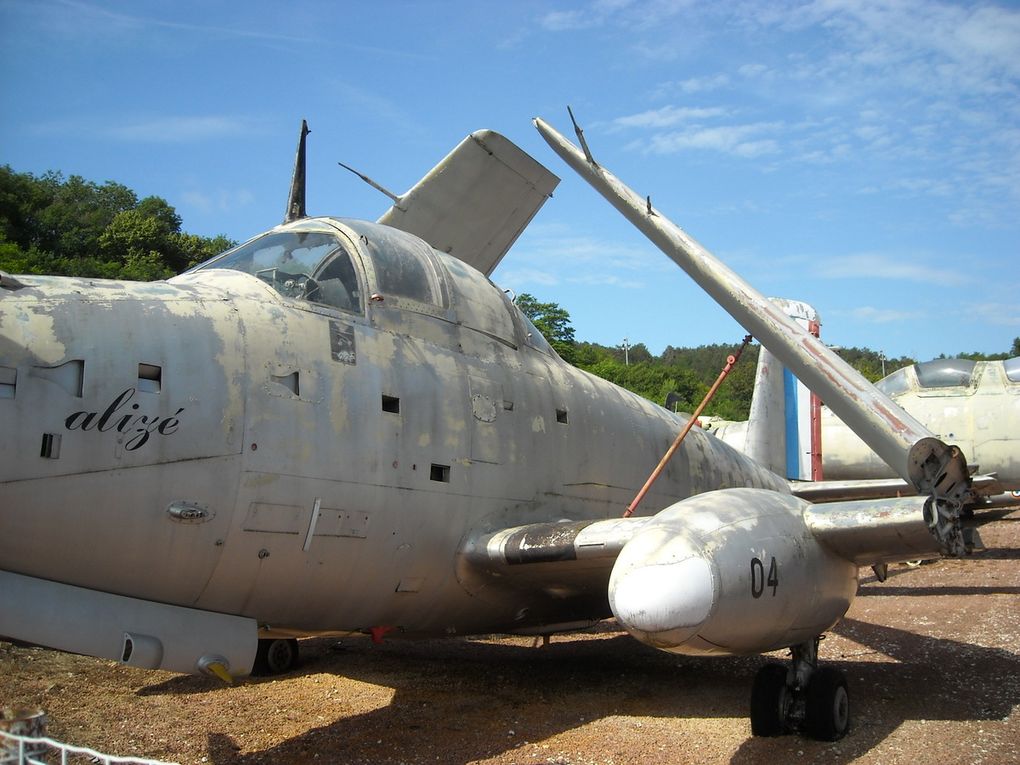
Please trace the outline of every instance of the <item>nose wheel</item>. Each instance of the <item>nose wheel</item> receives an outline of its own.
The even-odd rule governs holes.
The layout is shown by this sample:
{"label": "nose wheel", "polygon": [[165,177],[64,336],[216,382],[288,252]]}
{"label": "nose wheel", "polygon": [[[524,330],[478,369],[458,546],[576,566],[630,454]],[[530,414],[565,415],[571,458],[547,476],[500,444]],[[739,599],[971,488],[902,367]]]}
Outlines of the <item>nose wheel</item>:
{"label": "nose wheel", "polygon": [[276,675],[288,672],[297,665],[298,657],[298,644],[296,639],[259,639],[255,662],[252,670],[252,674],[261,676]]}
{"label": "nose wheel", "polygon": [[846,678],[841,671],[833,667],[818,667],[817,652],[819,638],[793,647],[791,666],[773,662],[766,664],[756,673],[751,696],[751,725],[753,735],[767,737],[799,732],[817,740],[836,741],[845,735],[849,727],[849,700]]}

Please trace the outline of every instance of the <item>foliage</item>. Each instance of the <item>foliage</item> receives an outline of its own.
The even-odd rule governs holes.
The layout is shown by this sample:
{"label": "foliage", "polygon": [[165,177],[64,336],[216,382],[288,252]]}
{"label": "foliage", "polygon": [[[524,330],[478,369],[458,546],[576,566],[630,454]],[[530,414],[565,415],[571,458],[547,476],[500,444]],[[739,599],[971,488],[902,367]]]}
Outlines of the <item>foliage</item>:
{"label": "foliage", "polygon": [[521,311],[536,327],[560,356],[570,363],[574,363],[574,352],[576,344],[574,337],[574,329],[571,324],[569,313],[556,303],[541,303],[532,295],[528,293],[522,293],[516,297],[515,303]]}
{"label": "foliage", "polygon": [[64,179],[60,173],[50,172],[38,177],[28,173],[16,173],[7,165],[0,168],[0,269],[10,272],[135,280],[165,279],[234,245],[224,236],[209,238],[181,232],[181,217],[165,199],[152,196],[139,200],[131,189],[110,180],[100,185],[75,175]]}
{"label": "foliage", "polygon": [[885,357],[883,353],[864,348],[835,348],[837,354],[870,381],[875,382],[901,368],[914,364],[917,360],[907,357],[901,357],[893,359]]}
{"label": "foliage", "polygon": [[[740,346],[716,344],[687,348],[668,346],[660,356],[653,355],[643,343],[610,347],[590,342],[575,342],[568,312],[556,303],[541,303],[532,295],[524,293],[517,298],[517,304],[565,360],[586,371],[615,383],[659,404],[664,404],[669,393],[676,394],[678,411],[693,412],[718,376],[730,355]],[[746,420],[749,413],[760,346],[752,342],[745,350],[705,410],[705,415],[714,415],[729,420]],[[868,379],[873,382],[917,361],[908,357],[888,358],[882,353],[868,348],[836,348],[837,354]],[[1014,340],[1010,354],[960,354],[961,358],[980,360],[1004,359],[1008,356],[1020,356],[1020,336]]]}

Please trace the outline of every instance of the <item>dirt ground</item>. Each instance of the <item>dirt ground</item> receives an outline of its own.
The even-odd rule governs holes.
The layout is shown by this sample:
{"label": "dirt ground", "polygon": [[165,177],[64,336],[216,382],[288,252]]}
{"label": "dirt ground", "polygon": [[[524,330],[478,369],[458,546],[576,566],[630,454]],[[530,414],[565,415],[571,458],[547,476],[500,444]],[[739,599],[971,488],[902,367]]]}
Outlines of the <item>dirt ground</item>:
{"label": "dirt ground", "polygon": [[842,742],[820,743],[793,736],[771,739],[752,739],[747,713],[752,675],[766,658],[694,659],[658,653],[613,630],[555,637],[547,648],[530,638],[464,639],[418,642],[318,639],[301,641],[302,664],[294,674],[227,687],[209,679],[124,668],[113,663],[0,642],[0,705],[36,705],[48,712],[51,737],[113,754],[222,765],[265,763],[481,763],[507,765],[622,765],[636,763],[873,763],[877,764],[1020,763],[1020,508],[981,528],[987,549],[966,561],[948,560],[915,568],[893,566],[885,583],[863,576],[859,596],[848,614],[822,644],[821,656],[846,672],[851,691],[852,729]]}

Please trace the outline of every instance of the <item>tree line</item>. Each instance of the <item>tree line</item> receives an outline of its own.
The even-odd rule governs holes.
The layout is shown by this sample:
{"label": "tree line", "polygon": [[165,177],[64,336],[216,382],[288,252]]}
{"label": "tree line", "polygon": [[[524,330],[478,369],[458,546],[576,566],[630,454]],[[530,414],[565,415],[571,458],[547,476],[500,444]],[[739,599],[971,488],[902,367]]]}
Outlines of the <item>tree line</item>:
{"label": "tree line", "polygon": [[161,197],[151,196],[140,199],[134,191],[111,180],[100,185],[76,175],[65,178],[58,172],[48,172],[40,176],[16,172],[6,165],[0,168],[0,269],[10,273],[58,275],[147,281],[167,278],[236,244],[225,236],[205,237],[181,231],[182,221],[174,207]]}
{"label": "tree line", "polygon": [[[234,246],[235,242],[222,235],[210,238],[184,232],[179,214],[164,198],[151,196],[140,199],[134,191],[111,180],[99,185],[74,174],[66,179],[57,171],[37,176],[0,167],[0,270],[18,274],[42,274],[146,281],[165,279]],[[543,302],[524,292],[515,301],[564,360],[663,405],[669,395],[678,411],[694,411],[738,345],[713,344],[691,348],[667,347],[660,356],[653,355],[643,343],[613,347],[576,340],[569,312],[557,303]],[[735,421],[748,418],[759,345],[750,344],[705,412]],[[872,382],[916,360],[906,357],[892,359],[867,348],[841,348],[837,353]],[[1020,355],[1020,336],[1007,354],[964,353],[960,357],[985,361]]]}
{"label": "tree line", "polygon": [[[653,355],[643,343],[611,347],[589,342],[576,342],[568,311],[555,303],[542,303],[526,292],[517,297],[517,305],[542,333],[562,358],[578,367],[617,384],[660,404],[665,404],[668,395],[679,411],[691,412],[696,409],[727,362],[727,358],[738,350],[739,345],[713,344],[689,348],[667,347],[660,356]],[[705,414],[717,416],[730,420],[746,420],[749,412],[760,345],[752,343],[745,350],[705,410]],[[836,353],[869,380],[874,382],[899,369],[914,364],[917,360],[909,357],[887,358],[883,353],[866,348],[834,348]],[[954,356],[978,361],[1004,359],[1020,355],[1020,336],[1013,340],[1011,351],[995,354],[961,353]]]}

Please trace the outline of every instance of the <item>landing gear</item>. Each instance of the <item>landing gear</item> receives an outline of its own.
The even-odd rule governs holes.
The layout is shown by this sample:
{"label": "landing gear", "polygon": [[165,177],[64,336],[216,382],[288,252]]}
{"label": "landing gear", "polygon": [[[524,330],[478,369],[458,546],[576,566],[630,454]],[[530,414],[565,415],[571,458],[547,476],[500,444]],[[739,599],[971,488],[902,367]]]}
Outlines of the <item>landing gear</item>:
{"label": "landing gear", "polygon": [[849,702],[846,679],[842,672],[832,667],[818,667],[817,654],[819,639],[791,647],[793,664],[788,668],[780,663],[769,663],[762,667],[755,677],[751,698],[751,723],[753,736],[777,736],[797,730],[817,740],[834,741],[844,737],[849,727]]}
{"label": "landing gear", "polygon": [[793,692],[787,686],[787,668],[779,663],[769,663],[762,667],[755,676],[751,698],[751,716],[752,734],[756,736],[772,737],[781,735],[788,732],[789,711],[793,701]]}
{"label": "landing gear", "polygon": [[261,676],[282,674],[288,672],[296,666],[298,658],[298,644],[296,639],[259,639],[255,662],[253,667],[252,674]]}
{"label": "landing gear", "polygon": [[804,725],[804,730],[810,737],[824,741],[836,741],[844,736],[849,726],[849,703],[846,679],[842,672],[832,667],[824,667],[816,670],[808,684]]}

